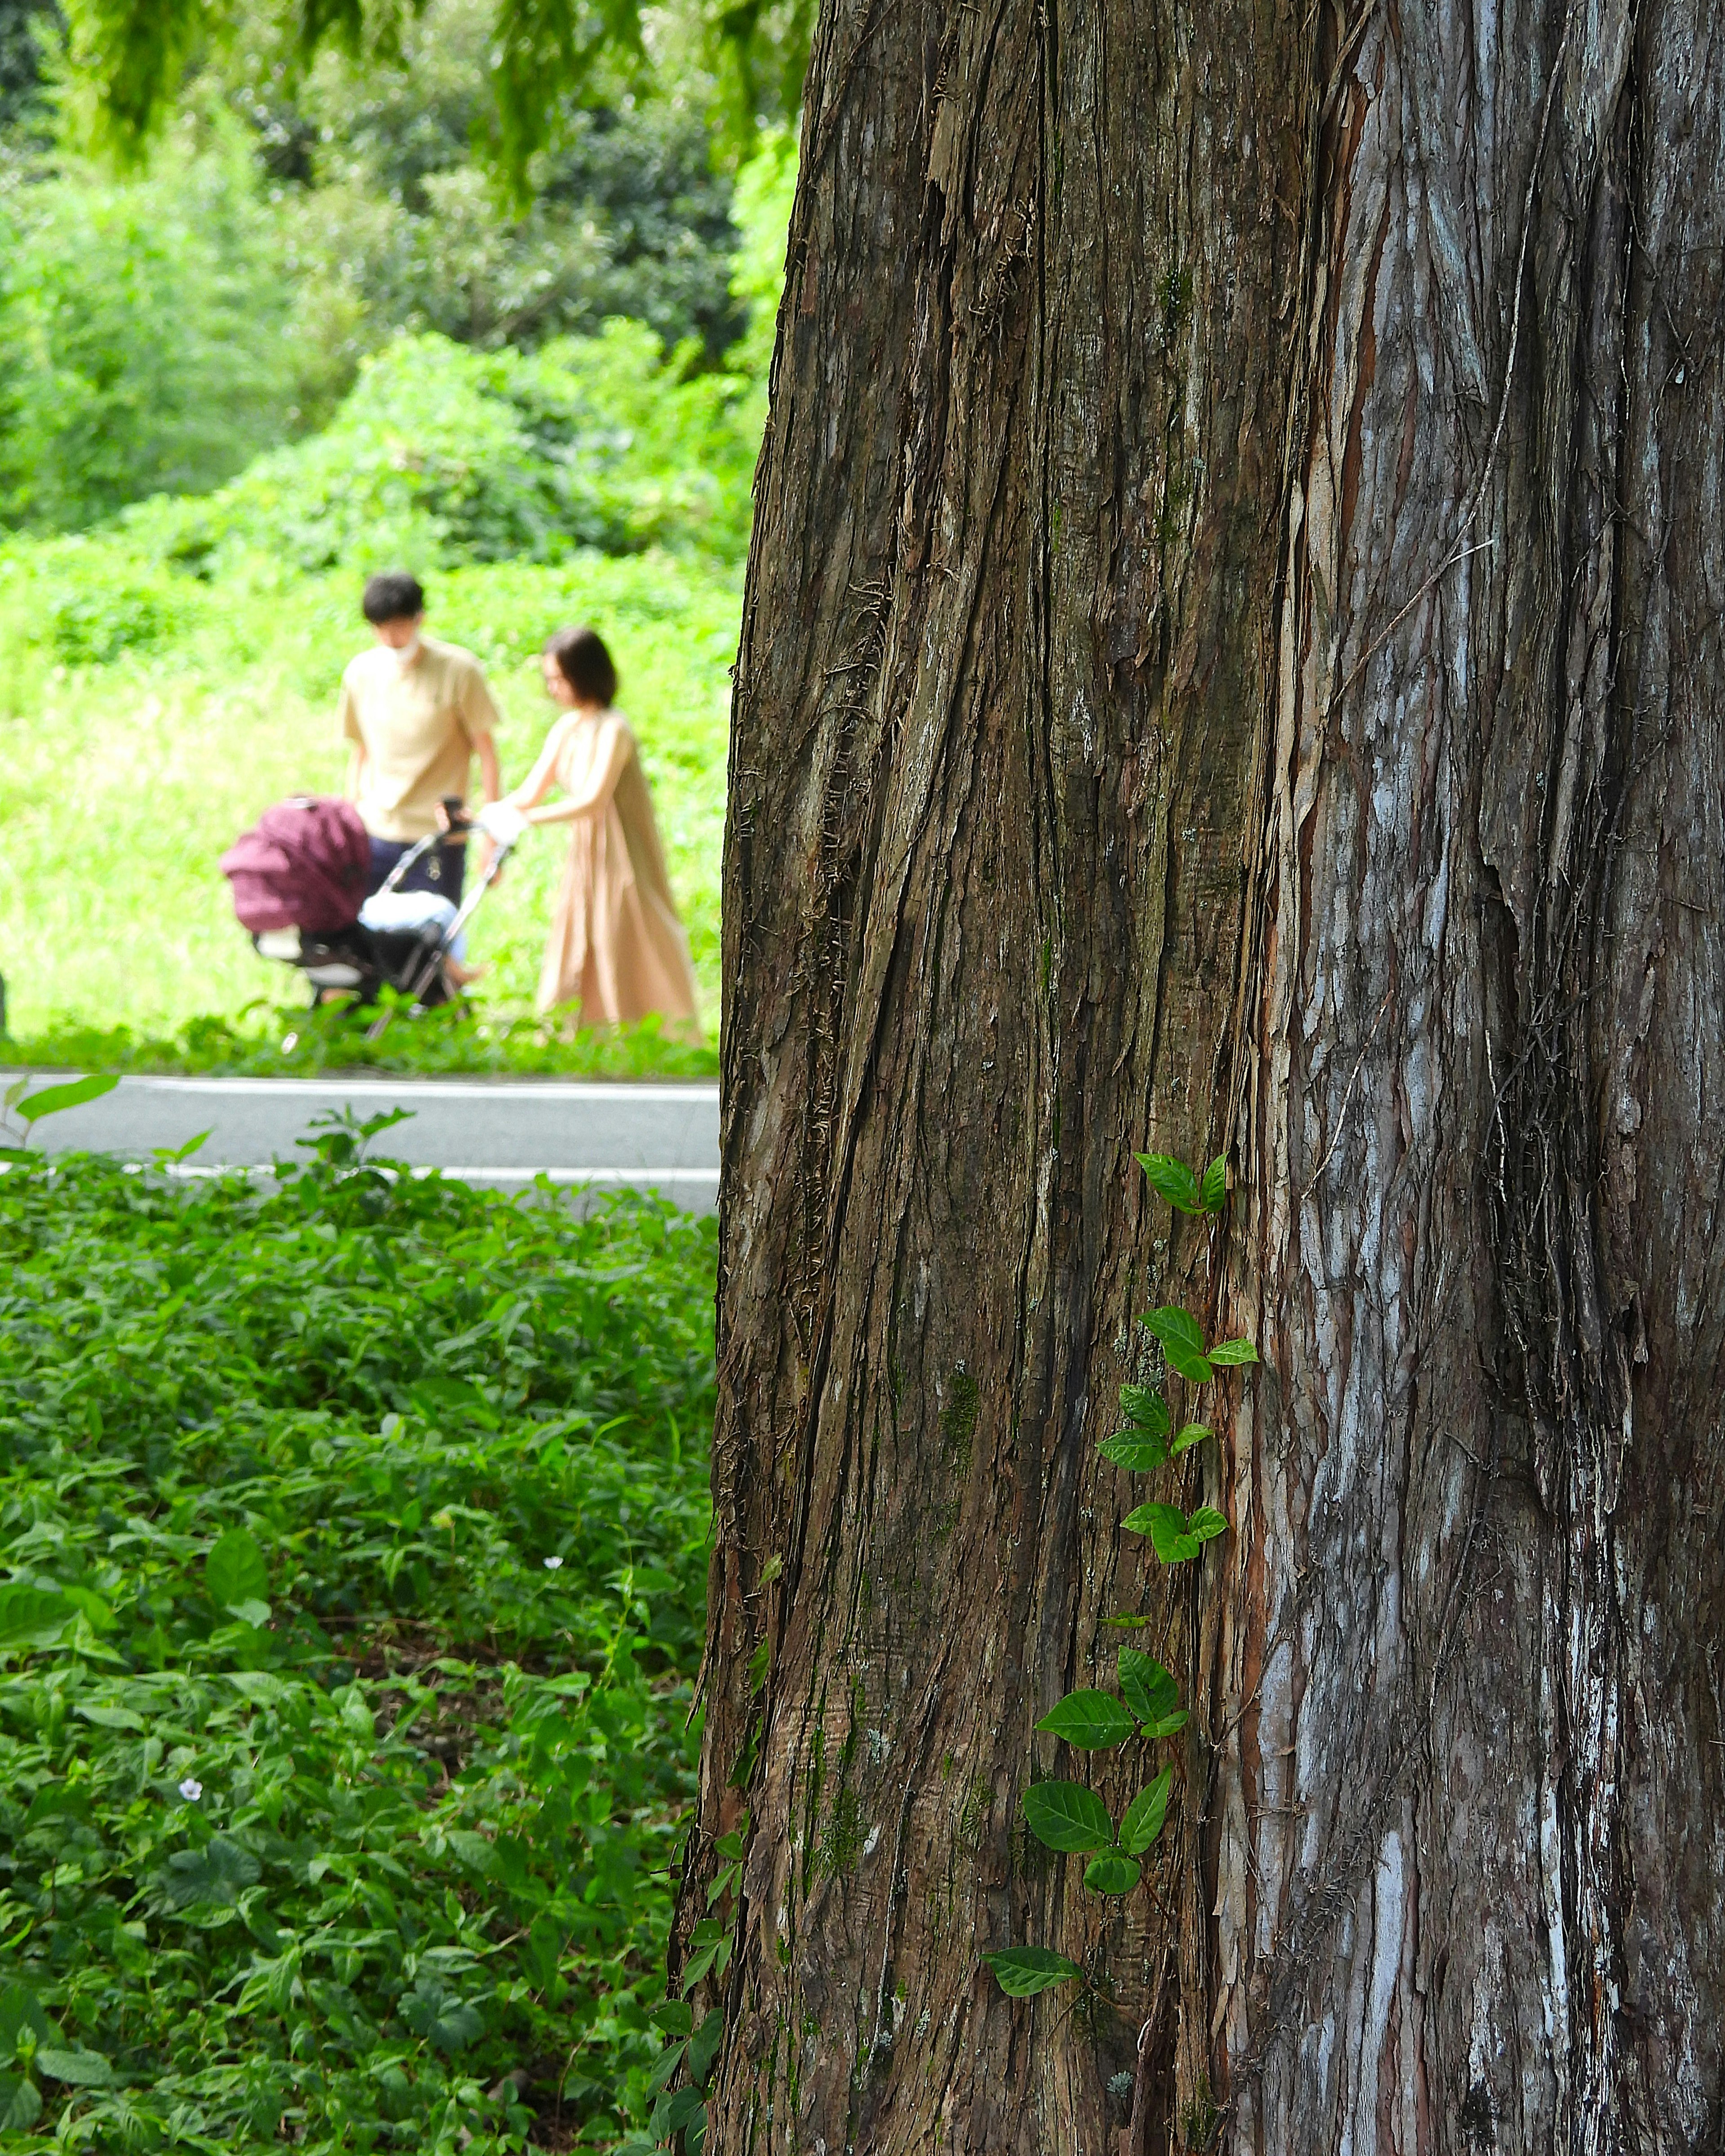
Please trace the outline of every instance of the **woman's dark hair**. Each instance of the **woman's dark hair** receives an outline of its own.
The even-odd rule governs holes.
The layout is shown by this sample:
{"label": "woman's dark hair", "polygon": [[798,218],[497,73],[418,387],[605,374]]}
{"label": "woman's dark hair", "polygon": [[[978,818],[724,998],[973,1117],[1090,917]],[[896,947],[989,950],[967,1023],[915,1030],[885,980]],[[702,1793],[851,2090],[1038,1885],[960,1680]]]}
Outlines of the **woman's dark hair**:
{"label": "woman's dark hair", "polygon": [[585,625],[558,630],[544,646],[545,654],[552,658],[567,682],[581,699],[607,708],[614,703],[619,682],[615,665],[603,641],[593,627]]}
{"label": "woman's dark hair", "polygon": [[362,614],[368,623],[377,626],[391,621],[415,619],[425,611],[424,594],[418,580],[408,572],[396,571],[372,575],[365,584],[362,604]]}

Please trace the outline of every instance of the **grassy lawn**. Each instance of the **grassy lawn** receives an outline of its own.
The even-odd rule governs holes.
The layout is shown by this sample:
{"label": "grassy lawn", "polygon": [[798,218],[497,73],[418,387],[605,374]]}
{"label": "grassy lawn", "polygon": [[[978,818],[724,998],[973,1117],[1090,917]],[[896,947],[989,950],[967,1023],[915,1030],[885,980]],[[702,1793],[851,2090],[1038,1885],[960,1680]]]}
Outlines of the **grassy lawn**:
{"label": "grassy lawn", "polygon": [[356,1167],[350,1133],[336,1130],[300,1173],[172,1184],[88,1159],[0,1172],[0,2149],[243,2150],[495,2152],[611,2145],[646,2112],[678,1823],[693,1786],[690,1686],[700,1651],[706,1520],[703,1437],[711,1413],[713,1225],[631,1199],[578,1223],[562,1209]]}
{"label": "grassy lawn", "polygon": [[[246,1012],[254,1066],[273,1053],[305,1001],[298,975],[258,959],[234,919],[218,857],[265,806],[296,790],[339,791],[345,767],[331,717],[341,665],[366,641],[352,577],[287,575],[257,557],[212,583],[129,554],[117,540],[18,542],[0,553],[0,735],[7,770],[0,793],[0,957],[14,1038],[76,1035],[173,1036],[191,1019]],[[428,578],[432,629],[480,654],[504,716],[500,746],[506,783],[523,775],[552,716],[538,682],[536,654],[552,629],[592,619],[611,642],[624,680],[619,700],[640,734],[675,886],[688,926],[710,1029],[718,1018],[718,891],[731,662],[736,644],[741,575],[698,559],[656,553],[619,558],[589,553],[557,565],[466,566]],[[488,1038],[444,1047],[447,1067],[532,1065],[538,1030],[509,1024],[529,1011],[562,856],[555,835],[530,839],[477,919],[472,947],[491,969],[479,993]],[[541,1052],[544,1068],[593,1068],[587,1055]]]}

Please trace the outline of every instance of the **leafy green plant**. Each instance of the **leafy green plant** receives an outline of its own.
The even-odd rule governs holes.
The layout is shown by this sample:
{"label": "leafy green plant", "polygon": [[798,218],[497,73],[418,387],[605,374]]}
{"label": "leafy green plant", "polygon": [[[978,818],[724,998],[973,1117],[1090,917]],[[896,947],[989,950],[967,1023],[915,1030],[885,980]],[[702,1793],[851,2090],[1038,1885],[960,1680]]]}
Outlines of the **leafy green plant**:
{"label": "leafy green plant", "polygon": [[239,1014],[234,1020],[212,1014],[190,1019],[171,1038],[137,1037],[128,1028],[66,1024],[7,1044],[8,1055],[34,1070],[98,1068],[110,1072],[302,1075],[328,1070],[371,1069],[402,1073],[506,1074],[627,1080],[715,1078],[718,1070],[717,1051],[709,1045],[668,1036],[654,1019],[628,1028],[589,1029],[570,1037],[550,1024],[530,1019],[494,1019],[449,1006],[413,1014],[372,1040],[367,1025],[334,1005],[288,1014],[274,1006]]}
{"label": "leafy green plant", "polygon": [[[1033,1783],[1020,1799],[1025,1825],[1038,1841],[1057,1853],[1086,1856],[1085,1886],[1109,1897],[1129,1893],[1142,1881],[1142,1860],[1163,1834],[1173,1793],[1175,1769],[1168,1763],[1139,1793],[1117,1823],[1099,1794],[1078,1782],[1052,1780]],[[1118,1693],[1086,1687],[1068,1693],[1034,1725],[1081,1753],[1108,1750],[1127,1743],[1155,1743],[1178,1735],[1189,1720],[1173,1674],[1139,1649],[1118,1650]],[[1099,1444],[1100,1455],[1128,1473],[1156,1472],[1214,1435],[1209,1424],[1189,1419],[1177,1429],[1163,1388],[1127,1383],[1119,1392],[1122,1427]],[[1257,1361],[1255,1344],[1243,1337],[1209,1342],[1199,1320],[1183,1308],[1164,1305],[1140,1318],[1158,1344],[1168,1374],[1196,1388],[1211,1381],[1218,1369]],[[1224,1514],[1206,1505],[1188,1515],[1179,1506],[1156,1500],[1134,1508],[1122,1522],[1128,1532],[1146,1535],[1163,1564],[1189,1563],[1229,1527]],[[1217,1158],[1201,1173],[1171,1156],[1152,1153],[1136,1156],[1151,1185],[1177,1209],[1199,1219],[1217,1215],[1226,1201],[1226,1162]],[[1082,1966],[1047,1949],[1024,1945],[985,1954],[1004,1992],[1027,1998],[1070,1981],[1090,1983]]]}
{"label": "leafy green plant", "polygon": [[194,492],[218,484],[280,438],[289,380],[282,261],[244,149],[230,126],[203,147],[179,141],[149,176],[122,182],[74,168],[0,193],[0,520],[64,531],[85,526],[153,491]]}
{"label": "leafy green plant", "polygon": [[37,1122],[53,1114],[71,1109],[111,1091],[118,1082],[117,1074],[91,1074],[64,1084],[33,1089],[29,1075],[15,1081],[0,1097],[0,1131],[8,1119],[15,1117],[25,1125],[23,1146],[0,1146],[0,1160],[27,1158],[28,1138]]}
{"label": "leafy green plant", "polygon": [[578,1220],[553,1202],[511,1203],[372,1160],[377,1125],[333,1124],[277,1178],[173,1182],[85,1156],[8,1161],[0,1183],[0,2132],[49,2133],[69,2149],[466,2149],[474,2153],[607,2146],[649,2118],[674,1860],[694,1777],[689,1680],[700,1651],[707,1506],[700,1433],[711,1411],[712,1225],[634,1199]]}

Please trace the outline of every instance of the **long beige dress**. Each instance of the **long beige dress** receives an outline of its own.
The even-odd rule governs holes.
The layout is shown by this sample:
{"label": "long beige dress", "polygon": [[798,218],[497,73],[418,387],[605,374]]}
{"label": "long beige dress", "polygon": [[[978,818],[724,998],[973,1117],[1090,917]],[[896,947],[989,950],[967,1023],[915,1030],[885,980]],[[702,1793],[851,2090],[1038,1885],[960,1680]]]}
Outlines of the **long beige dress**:
{"label": "long beige dress", "polygon": [[599,713],[571,712],[554,729],[553,775],[562,792],[578,808],[539,985],[540,1010],[578,1002],[580,1028],[634,1023],[654,1013],[662,1016],[668,1029],[688,1035],[699,1030],[698,1003],[686,937],[670,889],[649,790],[632,731],[622,713],[610,709]]}

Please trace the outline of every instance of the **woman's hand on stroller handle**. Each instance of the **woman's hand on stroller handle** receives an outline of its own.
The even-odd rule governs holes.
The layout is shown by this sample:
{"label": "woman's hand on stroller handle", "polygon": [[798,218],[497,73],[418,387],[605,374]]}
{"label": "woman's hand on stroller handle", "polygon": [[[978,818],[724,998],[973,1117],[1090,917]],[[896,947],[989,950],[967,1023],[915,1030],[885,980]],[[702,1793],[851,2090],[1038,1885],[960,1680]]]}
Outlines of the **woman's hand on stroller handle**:
{"label": "woman's hand on stroller handle", "polygon": [[505,850],[514,847],[530,828],[527,819],[513,801],[506,798],[488,803],[470,820],[475,827]]}

